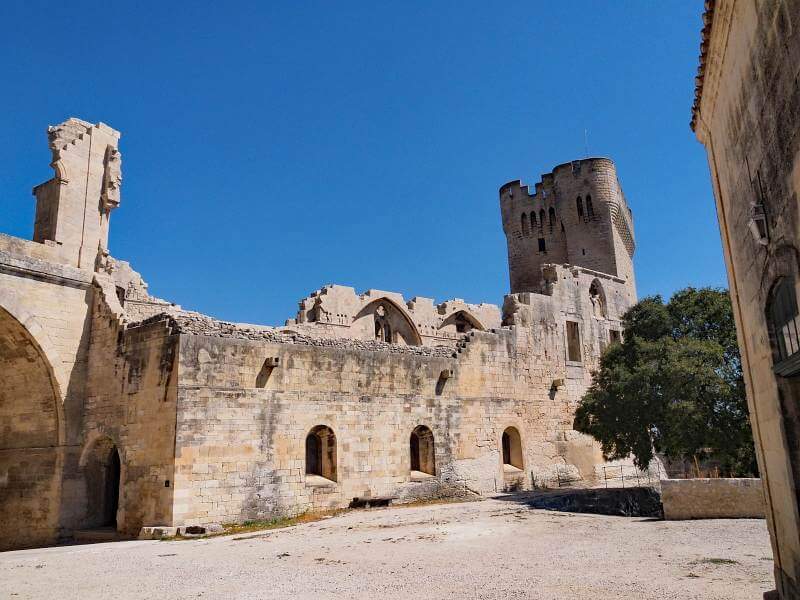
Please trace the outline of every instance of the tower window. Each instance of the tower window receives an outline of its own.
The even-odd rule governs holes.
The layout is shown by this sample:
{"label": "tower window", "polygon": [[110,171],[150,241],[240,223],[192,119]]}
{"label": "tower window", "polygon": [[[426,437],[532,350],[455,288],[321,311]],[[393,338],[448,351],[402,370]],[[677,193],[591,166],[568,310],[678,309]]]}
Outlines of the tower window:
{"label": "tower window", "polygon": [[572,362],[582,362],[581,351],[581,347],[579,327],[578,322],[566,321],[567,359]]}
{"label": "tower window", "polygon": [[594,217],[594,213],[592,201],[591,196],[587,194],[586,201],[586,209],[587,215],[590,219]]}
{"label": "tower window", "polygon": [[529,234],[528,218],[527,213],[522,213],[521,218],[521,225],[522,235],[527,237]]}
{"label": "tower window", "polygon": [[577,212],[579,217],[583,217],[584,213],[583,207],[583,203],[582,199],[579,195],[576,200],[576,202]]}
{"label": "tower window", "polygon": [[555,211],[553,207],[549,207],[549,224],[551,228],[554,226],[555,222]]}
{"label": "tower window", "polygon": [[539,252],[546,252],[546,243],[544,238],[538,238],[538,246]]}
{"label": "tower window", "polygon": [[537,225],[536,212],[536,211],[531,211],[530,216],[530,225],[532,231]]}
{"label": "tower window", "polygon": [[540,223],[540,227],[544,227],[546,215],[544,209],[541,209],[539,213]]}

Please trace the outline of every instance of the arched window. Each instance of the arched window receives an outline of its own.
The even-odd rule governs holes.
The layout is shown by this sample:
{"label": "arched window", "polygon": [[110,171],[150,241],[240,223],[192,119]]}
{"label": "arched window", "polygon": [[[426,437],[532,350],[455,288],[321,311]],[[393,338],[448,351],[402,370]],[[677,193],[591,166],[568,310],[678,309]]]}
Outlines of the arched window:
{"label": "arched window", "polygon": [[555,209],[552,207],[550,207],[548,212],[549,214],[549,224],[551,229],[554,227],[555,223]]}
{"label": "arched window", "polygon": [[774,369],[777,374],[784,376],[790,376],[800,373],[800,326],[794,280],[790,277],[782,277],[775,282],[770,293],[766,309],[766,317],[773,356]]}
{"label": "arched window", "polygon": [[546,214],[544,210],[545,209],[541,209],[539,213],[540,225],[540,227],[544,227],[545,224]]}
{"label": "arched window", "polygon": [[530,222],[531,232],[537,226],[536,211],[531,211],[530,216]]}
{"label": "arched window", "polygon": [[527,213],[523,212],[521,216],[521,225],[522,235],[527,237],[529,234],[528,218]]}
{"label": "arched window", "polygon": [[334,432],[329,427],[322,425],[317,425],[307,434],[305,445],[305,475],[319,476],[332,481],[336,481],[337,473],[336,465],[337,461],[336,444],[336,438]]}
{"label": "arched window", "polygon": [[424,425],[420,425],[413,430],[410,437],[410,465],[411,471],[422,473],[429,475],[435,475],[435,456],[434,439],[432,431]]}
{"label": "arched window", "polygon": [[600,318],[606,318],[607,313],[606,308],[606,300],[603,288],[598,279],[594,279],[591,284],[589,290],[589,294],[594,316]]}
{"label": "arched window", "polygon": [[96,441],[91,448],[84,467],[88,505],[83,526],[88,528],[103,527],[117,527],[117,515],[119,504],[119,497],[121,466],[119,451],[113,441],[106,436]]}
{"label": "arched window", "polygon": [[587,217],[591,219],[592,218],[594,217],[594,213],[592,201],[591,196],[587,194],[586,201],[586,207]]}
{"label": "arched window", "polygon": [[505,471],[513,471],[523,469],[523,458],[521,440],[519,432],[515,427],[508,427],[503,432],[501,441],[503,460],[503,466]]}
{"label": "arched window", "polygon": [[577,212],[579,217],[583,217],[584,212],[583,209],[583,203],[582,199],[579,195],[576,200],[576,202]]}

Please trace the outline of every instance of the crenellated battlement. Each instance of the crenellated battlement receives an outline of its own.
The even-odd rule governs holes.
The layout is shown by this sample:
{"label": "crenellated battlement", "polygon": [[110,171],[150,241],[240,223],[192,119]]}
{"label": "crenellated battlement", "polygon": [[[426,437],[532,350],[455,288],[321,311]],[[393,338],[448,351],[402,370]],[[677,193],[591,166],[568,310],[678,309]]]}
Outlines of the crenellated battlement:
{"label": "crenellated battlement", "polygon": [[503,229],[507,237],[511,293],[535,290],[539,286],[542,266],[548,263],[568,264],[587,268],[619,277],[629,282],[635,299],[635,285],[632,260],[635,249],[632,216],[618,179],[615,165],[610,158],[595,157],[559,164],[549,173],[543,174],[533,188],[519,180],[512,181],[500,187],[499,194]]}

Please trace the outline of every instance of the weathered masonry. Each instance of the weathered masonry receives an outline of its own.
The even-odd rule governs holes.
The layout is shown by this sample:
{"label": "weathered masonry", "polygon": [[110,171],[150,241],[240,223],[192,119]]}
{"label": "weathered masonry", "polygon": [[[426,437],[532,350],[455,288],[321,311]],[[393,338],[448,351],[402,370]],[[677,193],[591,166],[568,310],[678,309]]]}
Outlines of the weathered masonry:
{"label": "weathered masonry", "polygon": [[37,207],[33,242],[0,235],[0,543],[5,548],[52,543],[82,529],[105,527],[135,535],[142,526],[206,525],[346,506],[355,499],[391,497],[400,500],[526,487],[554,476],[592,479],[603,457],[595,443],[571,429],[575,407],[605,346],[620,338],[620,316],[635,300],[632,218],[610,159],[586,159],[559,166],[530,192],[517,181],[500,188],[500,206],[508,243],[512,292],[500,306],[404,297],[396,293],[328,285],[300,301],[297,315],[279,327],[226,323],[152,297],[138,272],[109,254],[107,240],[110,214],[120,203],[121,163],[117,132],[107,126],[71,119],[49,130],[55,178],[35,188]]}
{"label": "weathered masonry", "polygon": [[800,598],[800,313],[797,300],[800,289],[800,96],[800,3],[794,1],[745,2],[732,0],[707,1],[691,126],[707,151],[740,346],[751,423],[767,507],[766,512],[774,554],[777,592],[783,600]]}

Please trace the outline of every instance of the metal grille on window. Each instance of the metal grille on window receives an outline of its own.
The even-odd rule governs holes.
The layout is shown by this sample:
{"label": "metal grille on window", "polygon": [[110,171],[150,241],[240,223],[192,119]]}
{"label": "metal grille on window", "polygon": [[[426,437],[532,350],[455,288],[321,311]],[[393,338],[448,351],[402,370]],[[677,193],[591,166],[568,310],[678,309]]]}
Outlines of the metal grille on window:
{"label": "metal grille on window", "polygon": [[785,376],[794,375],[800,373],[800,326],[794,282],[791,278],[781,278],[773,287],[767,311],[767,317],[773,354],[774,368],[777,373]]}

